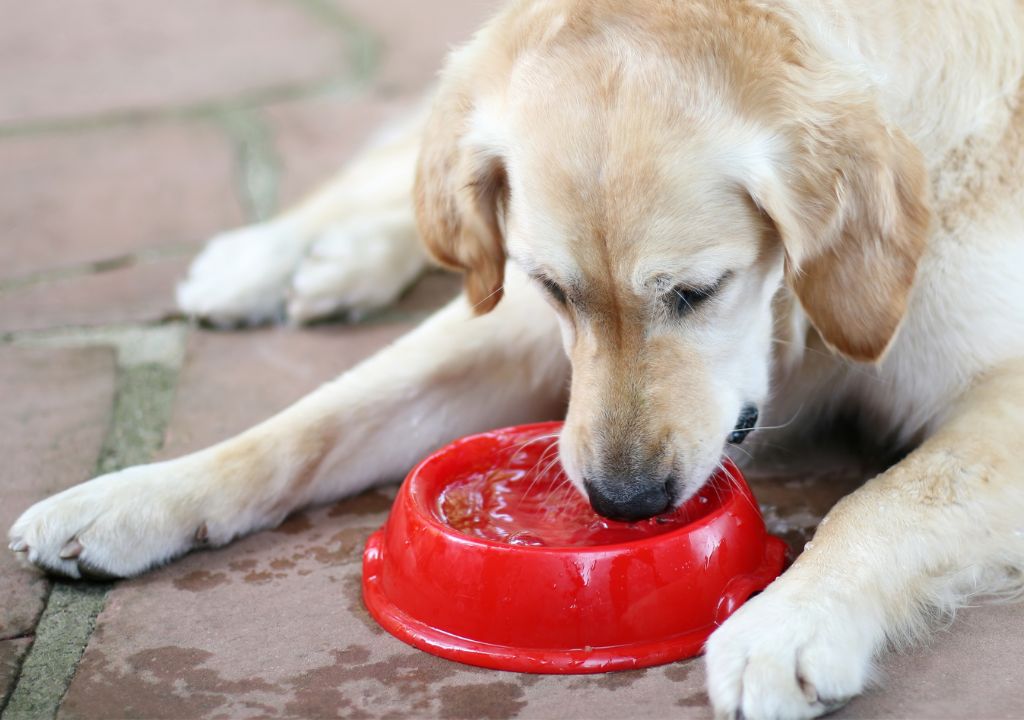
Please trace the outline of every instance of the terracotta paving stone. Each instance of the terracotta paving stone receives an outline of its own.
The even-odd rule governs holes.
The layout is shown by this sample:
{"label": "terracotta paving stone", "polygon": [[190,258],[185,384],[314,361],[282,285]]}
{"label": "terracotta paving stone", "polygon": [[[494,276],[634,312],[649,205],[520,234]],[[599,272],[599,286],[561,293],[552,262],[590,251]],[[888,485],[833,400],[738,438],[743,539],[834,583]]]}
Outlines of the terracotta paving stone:
{"label": "terracotta paving stone", "polygon": [[440,270],[431,269],[419,279],[415,285],[407,291],[397,302],[394,307],[397,312],[425,315],[442,307],[459,294],[462,288],[462,280],[460,275]]}
{"label": "terracotta paving stone", "polygon": [[1024,635],[1024,604],[990,605],[962,610],[952,626],[915,651],[889,657],[883,663],[882,686],[855,700],[833,717],[844,720],[856,718],[975,718],[1016,720],[1024,716],[1024,686],[1021,681],[1021,639]]}
{"label": "terracotta paving stone", "polygon": [[360,591],[360,553],[366,536],[384,520],[389,499],[381,493],[372,493],[342,504],[296,516],[278,530],[254,535],[222,550],[193,555],[141,579],[120,584],[112,593],[62,707],[63,718],[178,717],[355,717],[538,718],[595,717],[706,717],[700,664],[686,663],[646,671],[591,677],[544,677],[492,672],[451,663],[411,649],[378,629],[362,607]]}
{"label": "terracotta paving stone", "polygon": [[174,297],[174,287],[185,275],[189,260],[183,256],[140,263],[114,270],[33,285],[14,290],[0,292],[0,331],[34,330],[70,326],[92,326],[136,321],[141,322],[155,321],[177,313]]}
{"label": "terracotta paving stone", "polygon": [[0,206],[0,280],[117,257],[148,248],[200,242],[216,232],[244,222],[235,191],[233,148],[218,128],[193,122],[124,127],[59,135],[9,137],[0,141]]}
{"label": "terracotta paving stone", "polygon": [[24,3],[13,0],[0,0],[0,115],[0,123],[17,123],[178,106],[240,95],[249,92],[319,80],[339,74],[345,67],[345,46],[339,34],[300,3],[277,0],[178,0],[169,3],[156,0],[95,0],[87,4],[45,0]]}
{"label": "terracotta paving stone", "polygon": [[4,700],[13,689],[21,663],[32,642],[31,638],[21,638],[17,639],[0,641],[0,707],[2,707]]}
{"label": "terracotta paving stone", "polygon": [[468,41],[475,30],[502,6],[501,0],[446,0],[442,2],[423,2],[419,0],[333,0],[338,7],[374,32],[382,41],[381,65],[375,75],[376,84],[385,91],[418,91],[433,82],[442,66],[446,54],[450,47]]}
{"label": "terracotta paving stone", "polygon": [[31,633],[41,611],[48,584],[41,574],[21,567],[6,547],[6,531],[22,512],[35,502],[55,492],[88,479],[92,475],[111,417],[114,393],[115,371],[113,352],[106,349],[28,349],[8,347],[0,348],[0,452],[3,458],[0,468],[0,536],[3,540],[0,556],[0,639]]}
{"label": "terracotta paving stone", "polygon": [[160,459],[174,457],[209,445],[238,433],[277,412],[371,354],[410,328],[408,324],[352,326],[335,325],[309,330],[270,328],[239,332],[195,331],[188,338],[185,363],[179,379],[175,402]]}
{"label": "terracotta paving stone", "polygon": [[[297,516],[277,531],[258,534],[222,550],[196,554],[141,579],[120,584],[114,589],[62,709],[66,717],[105,717],[130,716],[177,717],[206,716],[218,709],[251,714],[284,700],[269,686],[295,687],[287,702],[301,703],[320,690],[314,671],[330,672],[333,651],[345,648],[346,622],[331,621],[360,611],[351,577],[359,568],[359,555],[364,535],[382,522],[391,500],[376,491],[336,506]],[[192,332],[162,458],[197,449],[251,426],[342,371],[408,329],[403,324],[350,327],[334,326],[308,331],[269,329],[240,333]],[[237,672],[268,672],[267,678],[233,681]],[[364,617],[361,631],[374,635]],[[264,622],[272,637],[257,627]],[[128,689],[128,675],[138,681]]]}
{"label": "terracotta paving stone", "polygon": [[372,94],[363,94],[356,96],[327,96],[273,105],[266,110],[274,135],[274,147],[281,164],[280,193],[279,205],[285,208],[308,195],[338,172],[368,140],[391,123],[398,122],[413,111],[420,99],[418,95],[398,98],[382,98]]}
{"label": "terracotta paving stone", "polygon": [[[198,330],[191,333],[187,342],[185,363],[179,379],[175,402],[160,459],[173,457],[202,448],[238,433],[283,409],[323,383],[332,379],[411,329],[414,322],[371,322],[361,325],[328,325],[302,330],[278,327],[232,332]],[[453,275],[438,272],[426,275],[401,301],[397,308],[406,313],[420,313],[440,307],[457,292],[459,280]]]}

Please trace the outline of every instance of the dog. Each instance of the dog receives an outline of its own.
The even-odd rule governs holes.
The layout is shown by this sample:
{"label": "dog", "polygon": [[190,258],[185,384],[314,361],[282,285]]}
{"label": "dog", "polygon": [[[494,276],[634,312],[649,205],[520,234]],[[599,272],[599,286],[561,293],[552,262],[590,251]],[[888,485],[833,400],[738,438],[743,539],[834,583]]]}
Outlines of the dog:
{"label": "dog", "polygon": [[999,0],[514,0],[450,58],[429,111],[375,146],[316,197],[277,219],[217,238],[196,260],[178,293],[184,311],[216,323],[253,322],[285,311],[297,323],[345,308],[362,311],[390,302],[426,265],[426,253],[465,274],[465,293],[402,339],[268,421],[228,441],[177,460],[129,468],[67,490],[28,509],[11,529],[11,547],[40,568],[64,575],[132,576],[202,545],[218,545],[278,522],[302,506],[350,495],[402,474],[422,456],[453,437],[493,427],[553,417],[568,407],[559,453],[570,480],[603,515],[646,518],[685,501],[703,484],[727,447],[763,425],[790,421],[788,435],[853,412],[862,430],[904,457],[835,505],[789,570],[719,627],[706,645],[709,697],[719,717],[800,718],[822,715],[866,689],[882,649],[923,636],[933,621],[977,594],[1013,595],[1024,585],[1024,442],[1017,427],[1024,412],[1024,2]]}

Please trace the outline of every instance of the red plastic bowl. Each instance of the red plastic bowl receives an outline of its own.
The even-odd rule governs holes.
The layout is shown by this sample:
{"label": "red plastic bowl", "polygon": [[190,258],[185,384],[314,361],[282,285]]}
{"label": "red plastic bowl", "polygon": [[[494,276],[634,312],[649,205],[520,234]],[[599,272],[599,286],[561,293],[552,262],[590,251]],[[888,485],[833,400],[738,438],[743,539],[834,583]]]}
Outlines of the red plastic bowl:
{"label": "red plastic bowl", "polygon": [[[637,524],[617,523],[592,515],[613,537],[633,534],[642,538],[626,542],[555,547],[513,544],[466,534],[445,523],[442,494],[448,486],[499,468],[538,476],[554,454],[561,423],[543,423],[494,431],[461,439],[431,455],[412,471],[400,489],[387,523],[369,538],[364,554],[363,587],[365,603],[376,620],[390,633],[416,647],[445,658],[494,669],[542,673],[586,673],[638,668],[670,662],[699,654],[709,634],[740,605],[781,573],[786,553],[784,542],[767,534],[756,503],[738,469],[730,463],[695,496],[670,516]],[[515,507],[507,507],[505,517],[515,520]]]}

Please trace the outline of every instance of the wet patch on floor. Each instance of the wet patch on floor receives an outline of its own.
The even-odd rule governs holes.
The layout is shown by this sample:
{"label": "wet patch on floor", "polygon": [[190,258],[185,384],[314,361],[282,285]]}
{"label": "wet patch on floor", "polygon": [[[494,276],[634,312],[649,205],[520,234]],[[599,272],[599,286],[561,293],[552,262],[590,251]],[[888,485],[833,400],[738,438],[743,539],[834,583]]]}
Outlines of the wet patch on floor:
{"label": "wet patch on floor", "polygon": [[173,584],[177,589],[192,592],[202,592],[226,583],[230,582],[226,573],[222,572],[213,572],[205,570],[196,570],[173,580]]}
{"label": "wet patch on floor", "polygon": [[516,717],[526,706],[523,689],[514,683],[499,681],[477,685],[468,685],[442,688],[440,695],[440,717],[456,720],[509,720]]}
{"label": "wet patch on floor", "polygon": [[693,663],[698,661],[690,660],[692,661],[685,661],[667,666],[663,669],[663,674],[666,679],[676,683],[686,682],[690,677],[693,671]]}
{"label": "wet patch on floor", "polygon": [[375,515],[388,512],[392,505],[393,499],[379,491],[373,490],[347,500],[342,501],[331,506],[328,512],[328,517]]}

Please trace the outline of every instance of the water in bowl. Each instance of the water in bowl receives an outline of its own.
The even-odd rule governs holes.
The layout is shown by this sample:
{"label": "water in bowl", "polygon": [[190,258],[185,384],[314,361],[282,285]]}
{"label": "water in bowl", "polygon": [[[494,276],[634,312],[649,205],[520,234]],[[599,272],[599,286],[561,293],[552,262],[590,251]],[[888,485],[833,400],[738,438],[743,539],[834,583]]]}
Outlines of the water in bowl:
{"label": "water in bowl", "polygon": [[441,521],[466,535],[514,545],[558,547],[598,546],[634,541],[670,532],[698,519],[717,507],[719,494],[714,484],[708,485],[674,511],[640,522],[619,522],[597,515],[588,502],[570,483],[558,466],[542,473],[530,468],[511,467],[473,473],[453,480],[438,496],[434,512]]}

